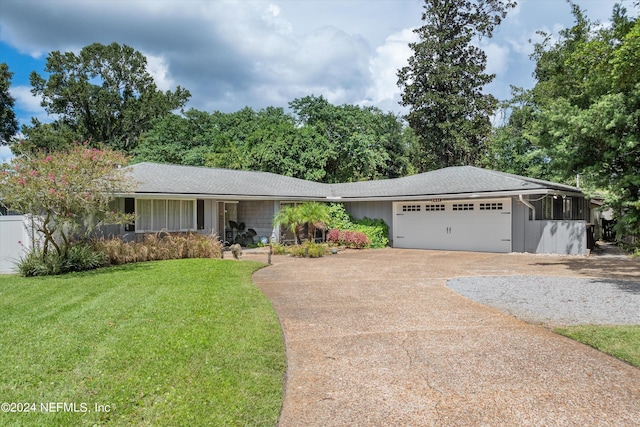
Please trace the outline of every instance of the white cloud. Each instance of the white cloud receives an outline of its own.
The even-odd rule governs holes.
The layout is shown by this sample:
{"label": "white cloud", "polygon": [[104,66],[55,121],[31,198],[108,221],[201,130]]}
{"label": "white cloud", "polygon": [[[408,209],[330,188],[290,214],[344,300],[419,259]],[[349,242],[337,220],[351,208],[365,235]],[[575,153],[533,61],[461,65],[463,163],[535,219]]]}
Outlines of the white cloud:
{"label": "white cloud", "polygon": [[481,45],[481,47],[487,56],[487,63],[486,74],[502,74],[506,72],[508,67],[510,49],[506,46],[502,46],[493,42],[486,42]]}
{"label": "white cloud", "polygon": [[162,91],[174,90],[176,86],[175,82],[171,77],[169,73],[169,68],[166,59],[160,56],[156,56],[148,53],[142,53],[146,56],[147,62],[147,70],[153,78],[158,89]]}
{"label": "white cloud", "polygon": [[15,100],[16,107],[20,107],[19,108],[29,112],[36,113],[44,112],[43,108],[40,104],[42,100],[40,96],[34,96],[31,92],[31,87],[27,86],[11,86],[10,89],[10,94]]}
{"label": "white cloud", "polygon": [[397,99],[400,94],[400,89],[397,84],[397,71],[408,63],[408,59],[413,53],[408,44],[417,41],[417,36],[412,29],[405,29],[397,33],[390,35],[385,41],[385,43],[377,48],[374,56],[369,59],[369,68],[372,78],[372,83],[367,92],[367,102],[375,105],[385,101]]}

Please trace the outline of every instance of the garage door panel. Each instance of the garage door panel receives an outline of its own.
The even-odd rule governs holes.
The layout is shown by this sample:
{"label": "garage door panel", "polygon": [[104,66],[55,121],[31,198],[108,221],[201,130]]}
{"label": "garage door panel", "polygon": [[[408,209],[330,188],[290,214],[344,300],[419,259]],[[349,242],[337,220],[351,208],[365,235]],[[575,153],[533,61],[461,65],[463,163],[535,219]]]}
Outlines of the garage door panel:
{"label": "garage door panel", "polygon": [[394,229],[394,246],[404,248],[415,248],[449,250],[462,250],[496,252],[511,252],[511,199],[505,199],[449,201],[436,203],[426,202],[394,203],[395,220]]}

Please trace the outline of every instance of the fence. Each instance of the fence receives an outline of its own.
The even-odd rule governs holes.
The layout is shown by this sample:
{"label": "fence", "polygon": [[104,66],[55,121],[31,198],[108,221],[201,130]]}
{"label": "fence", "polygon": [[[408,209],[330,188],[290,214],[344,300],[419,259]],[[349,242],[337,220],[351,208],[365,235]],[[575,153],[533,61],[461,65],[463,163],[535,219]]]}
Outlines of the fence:
{"label": "fence", "polygon": [[0,274],[16,273],[16,264],[30,247],[32,240],[30,236],[29,226],[30,222],[28,216],[14,215],[0,216]]}

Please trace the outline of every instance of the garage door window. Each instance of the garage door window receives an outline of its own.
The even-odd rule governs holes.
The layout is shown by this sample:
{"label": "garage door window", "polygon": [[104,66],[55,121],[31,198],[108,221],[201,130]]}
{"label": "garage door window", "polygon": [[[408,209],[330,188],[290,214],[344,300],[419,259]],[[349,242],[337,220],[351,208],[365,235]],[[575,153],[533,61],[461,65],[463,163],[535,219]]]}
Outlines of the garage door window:
{"label": "garage door window", "polygon": [[403,205],[402,207],[402,211],[405,212],[420,212],[421,210],[421,205]]}
{"label": "garage door window", "polygon": [[445,205],[443,204],[428,204],[426,205],[425,206],[425,211],[444,211],[445,209]]}
{"label": "garage door window", "polygon": [[479,210],[503,210],[503,203],[501,202],[495,202],[493,203],[480,203],[479,206]]}
{"label": "garage door window", "polygon": [[474,210],[474,204],[472,203],[454,203],[452,207],[453,212],[454,211],[470,211]]}

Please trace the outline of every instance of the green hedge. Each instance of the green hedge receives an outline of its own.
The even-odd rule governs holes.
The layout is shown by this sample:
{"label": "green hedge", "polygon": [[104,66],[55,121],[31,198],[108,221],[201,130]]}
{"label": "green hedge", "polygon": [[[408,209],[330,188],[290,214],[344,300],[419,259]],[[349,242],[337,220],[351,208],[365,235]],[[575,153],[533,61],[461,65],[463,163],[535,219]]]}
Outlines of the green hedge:
{"label": "green hedge", "polygon": [[331,219],[328,225],[328,229],[348,230],[359,231],[365,233],[371,242],[370,248],[383,248],[387,246],[389,242],[388,238],[389,228],[383,219],[372,219],[368,218],[358,219],[354,219],[345,209],[343,204],[337,203],[331,203],[329,207]]}

